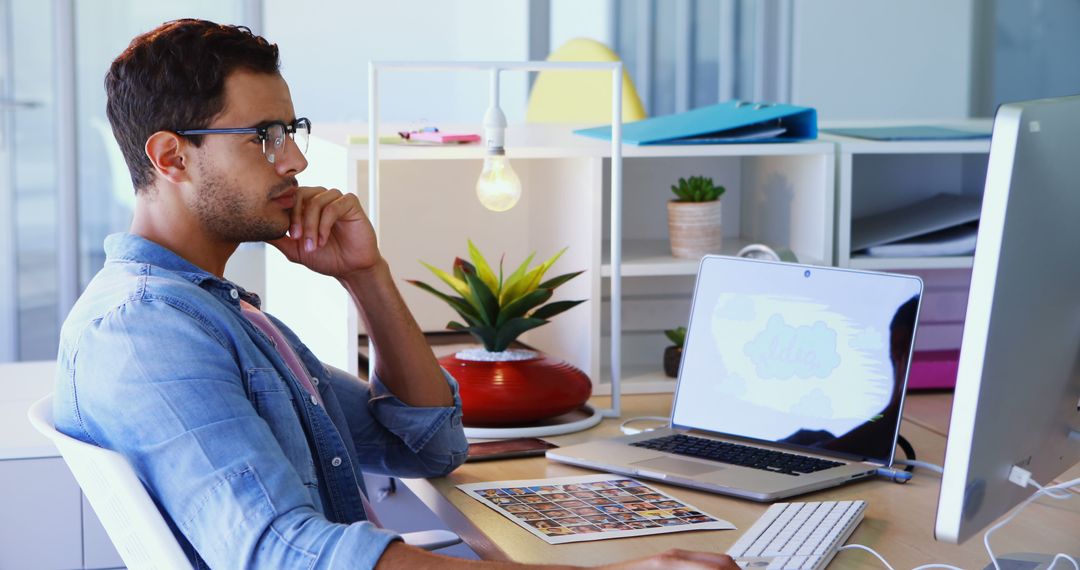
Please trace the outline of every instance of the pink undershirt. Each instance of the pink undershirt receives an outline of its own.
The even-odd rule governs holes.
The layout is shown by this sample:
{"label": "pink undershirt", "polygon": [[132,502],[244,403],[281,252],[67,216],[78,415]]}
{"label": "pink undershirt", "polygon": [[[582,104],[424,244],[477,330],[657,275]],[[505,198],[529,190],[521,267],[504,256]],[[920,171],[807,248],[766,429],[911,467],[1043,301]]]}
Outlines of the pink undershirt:
{"label": "pink undershirt", "polygon": [[[266,316],[262,311],[241,299],[240,304],[244,317],[269,338],[287,365],[300,382],[304,389],[319,402],[319,406],[323,405],[321,397],[315,388],[310,376],[295,351],[275,325]],[[363,492],[359,489],[363,506],[370,521],[378,526],[382,527],[372,506]]]}

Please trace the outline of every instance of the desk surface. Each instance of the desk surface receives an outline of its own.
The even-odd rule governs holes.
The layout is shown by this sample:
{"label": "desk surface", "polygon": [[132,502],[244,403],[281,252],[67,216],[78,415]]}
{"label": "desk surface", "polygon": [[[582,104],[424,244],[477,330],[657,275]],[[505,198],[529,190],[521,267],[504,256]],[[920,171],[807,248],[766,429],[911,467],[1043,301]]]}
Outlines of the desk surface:
{"label": "desk surface", "polygon": [[[725,552],[764,511],[768,505],[652,482],[648,483],[739,527],[733,531],[701,531],[550,546],[457,489],[455,485],[478,482],[580,475],[596,472],[552,462],[539,457],[466,464],[445,478],[408,480],[404,483],[483,559],[539,563],[594,565],[650,555],[672,548]],[[863,499],[869,503],[865,518],[849,541],[876,548],[896,568],[909,568],[933,562],[943,562],[966,568],[981,568],[989,562],[980,538],[960,546],[934,542],[933,527],[939,484],[938,474],[921,472],[905,486],[882,480],[871,480],[804,495],[789,500],[806,501]],[[1032,505],[992,538],[995,552],[1072,550],[1074,555],[1080,555],[1076,529],[1080,508],[1080,501],[1057,502],[1044,499]],[[951,393],[910,396],[901,432],[911,441],[920,459],[940,464],[944,457]],[[623,417],[668,414],[671,394],[644,394],[623,397]],[[618,435],[618,420],[607,420],[591,430],[548,439],[563,446],[590,439]],[[832,567],[881,569],[881,565],[867,553],[848,551],[839,555]],[[606,405],[605,398],[596,398],[596,405]]]}

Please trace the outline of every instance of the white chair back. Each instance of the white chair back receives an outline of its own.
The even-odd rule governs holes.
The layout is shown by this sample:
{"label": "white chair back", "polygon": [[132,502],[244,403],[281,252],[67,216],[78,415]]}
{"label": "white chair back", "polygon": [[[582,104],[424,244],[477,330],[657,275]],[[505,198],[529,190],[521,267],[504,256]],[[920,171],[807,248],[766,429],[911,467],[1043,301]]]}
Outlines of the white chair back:
{"label": "white chair back", "polygon": [[171,570],[192,570],[192,567],[164,519],[129,463],[118,453],[70,437],[56,430],[52,418],[52,395],[35,402],[27,414],[33,426],[55,444],[127,567],[132,570],[152,569]]}
{"label": "white chair back", "polygon": [[[118,453],[75,439],[56,430],[52,416],[52,394],[32,405],[27,414],[32,425],[55,444],[87,498],[127,567],[131,570],[193,570],[185,554],[138,477],[126,459]],[[449,530],[429,530],[401,534],[405,543],[426,550],[434,550],[461,543],[460,537]]]}

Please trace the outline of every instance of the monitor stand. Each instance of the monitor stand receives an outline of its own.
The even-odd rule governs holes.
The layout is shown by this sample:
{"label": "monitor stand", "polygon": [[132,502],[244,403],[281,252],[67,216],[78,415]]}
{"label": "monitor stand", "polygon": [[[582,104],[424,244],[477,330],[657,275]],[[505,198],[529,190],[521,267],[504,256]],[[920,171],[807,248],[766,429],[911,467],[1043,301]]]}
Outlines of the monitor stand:
{"label": "monitor stand", "polygon": [[[1052,555],[1029,553],[1008,553],[997,557],[998,563],[1001,570],[1046,570],[1049,568],[1054,556]],[[992,562],[982,570],[995,570],[995,566]]]}

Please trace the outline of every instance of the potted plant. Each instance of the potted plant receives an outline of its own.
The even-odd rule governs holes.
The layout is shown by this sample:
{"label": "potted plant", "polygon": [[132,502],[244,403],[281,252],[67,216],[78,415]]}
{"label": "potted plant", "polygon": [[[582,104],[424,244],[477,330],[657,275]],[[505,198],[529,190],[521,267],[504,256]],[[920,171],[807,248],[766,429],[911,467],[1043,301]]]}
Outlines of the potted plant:
{"label": "potted plant", "polygon": [[663,356],[663,365],[665,374],[670,377],[677,378],[682,356],[683,348],[685,343],[686,331],[685,327],[680,326],[674,329],[665,330],[664,333],[673,344],[665,348]]}
{"label": "potted plant", "polygon": [[465,424],[473,426],[523,424],[562,414],[580,407],[590,397],[592,384],[583,372],[566,362],[537,351],[511,348],[511,343],[522,333],[548,323],[551,318],[583,302],[579,299],[549,302],[555,289],[584,271],[573,272],[543,280],[545,274],[566,249],[537,266],[528,267],[535,255],[531,255],[506,277],[500,260],[497,275],[470,239],[467,246],[471,263],[459,257],[454,260],[451,272],[444,271],[426,263],[420,262],[452,289],[452,294],[446,294],[423,282],[414,279],[408,282],[445,301],[463,320],[447,323],[447,329],[467,332],[479,341],[480,346],[440,358],[440,364],[458,380]]}
{"label": "potted plant", "polygon": [[723,186],[716,186],[711,178],[700,176],[693,176],[688,179],[680,178],[678,184],[671,187],[677,198],[668,202],[668,216],[669,236],[672,254],[676,257],[697,259],[708,253],[719,253],[722,245],[721,222],[721,205],[720,198],[726,190]]}

